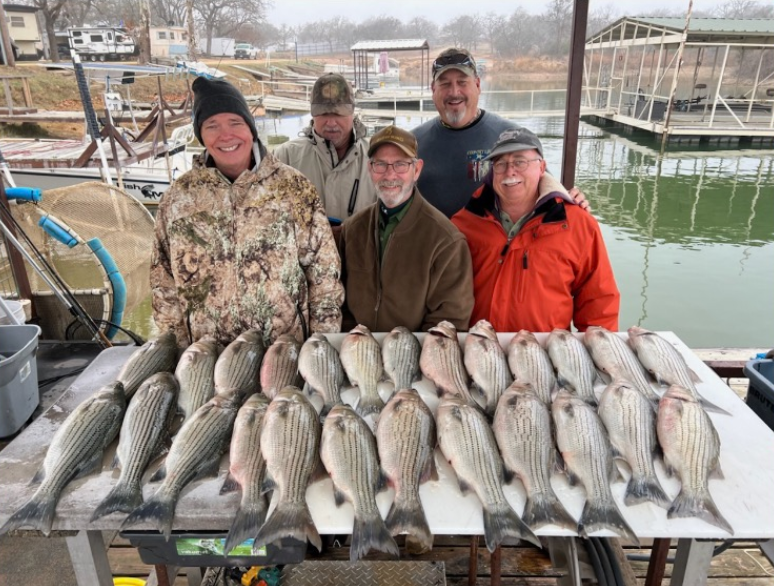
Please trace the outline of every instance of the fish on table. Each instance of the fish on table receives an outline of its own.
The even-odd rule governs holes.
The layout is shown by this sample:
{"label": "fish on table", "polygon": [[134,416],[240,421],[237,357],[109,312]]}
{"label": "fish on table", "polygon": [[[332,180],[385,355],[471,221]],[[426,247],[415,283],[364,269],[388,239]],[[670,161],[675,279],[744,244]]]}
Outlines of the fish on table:
{"label": "fish on table", "polygon": [[129,402],[120,430],[119,441],[112,467],[120,467],[121,473],[116,484],[97,507],[91,517],[92,521],[116,511],[130,513],[143,502],[141,480],[146,469],[151,462],[163,454],[175,414],[179,386],[175,376],[167,372],[162,372],[151,376],[140,387]]}
{"label": "fish on table", "polygon": [[279,336],[266,352],[260,370],[260,385],[262,393],[271,401],[285,386],[299,386],[301,382],[298,370],[301,345],[291,334],[284,334]]}
{"label": "fish on table", "polygon": [[551,397],[556,385],[556,379],[554,373],[554,367],[546,351],[540,344],[534,334],[526,330],[521,330],[515,334],[509,343],[507,349],[508,363],[511,371],[516,381],[531,384],[538,397],[547,405],[551,405]]}
{"label": "fish on table", "polygon": [[219,346],[213,337],[207,336],[190,345],[182,354],[175,370],[175,375],[180,387],[177,399],[178,410],[183,414],[184,419],[189,417],[200,407],[213,397],[215,392],[214,379],[215,364],[218,358]]}
{"label": "fish on table", "polygon": [[504,391],[513,381],[505,353],[497,337],[497,333],[489,322],[482,319],[471,327],[465,340],[464,355],[464,364],[473,381],[473,386],[485,400],[485,411],[489,417],[493,417],[500,397]]}
{"label": "fish on table", "polygon": [[117,379],[122,383],[127,401],[129,400],[144,381],[152,375],[162,371],[173,372],[177,361],[178,349],[176,335],[170,330],[153,340],[149,340],[131,355],[118,374]]}
{"label": "fish on table", "polygon": [[10,517],[0,529],[0,535],[21,527],[28,527],[39,530],[45,535],[49,535],[52,527],[57,504],[63,489],[73,480],[86,475],[98,468],[105,449],[115,438],[119,431],[126,408],[126,397],[122,383],[117,381],[103,387],[76,407],[55,432],[40,468],[29,484],[40,484],[28,501]]}
{"label": "fish on table", "polygon": [[357,325],[342,339],[340,357],[344,370],[352,384],[358,388],[360,395],[356,408],[357,413],[362,417],[377,416],[385,405],[378,392],[378,384],[384,373],[381,348],[369,329],[362,325]]}
{"label": "fish on table", "polygon": [[354,520],[350,549],[350,561],[357,561],[373,549],[398,557],[398,547],[382,519],[376,503],[376,493],[386,488],[386,478],[380,467],[374,435],[363,418],[347,405],[337,405],[330,411],[323,425],[320,453],[323,462],[334,484],[334,496],[337,507],[349,500],[354,510]]}
{"label": "fish on table", "polygon": [[404,326],[399,326],[392,329],[382,342],[382,355],[385,373],[392,382],[395,391],[411,388],[413,383],[421,379],[421,372],[419,364],[421,349],[421,345],[415,335]]}
{"label": "fish on table", "polygon": [[594,391],[594,384],[598,377],[595,365],[591,357],[582,342],[569,331],[561,329],[554,329],[547,338],[546,347],[551,361],[556,372],[558,386],[571,390],[591,405],[596,406],[598,401]]}
{"label": "fish on table", "polygon": [[463,398],[466,403],[480,409],[480,407],[471,394],[469,386],[469,376],[464,365],[463,354],[458,339],[456,327],[448,321],[442,321],[437,326],[430,328],[424,338],[420,358],[421,373],[436,385],[439,396],[458,396]]}
{"label": "fish on table", "polygon": [[301,348],[299,358],[299,371],[305,381],[305,388],[310,394],[317,393],[322,399],[324,403],[319,417],[324,418],[333,406],[341,404],[341,389],[345,382],[345,375],[339,354],[323,334],[315,333],[306,340]]}
{"label": "fish on table", "polygon": [[241,389],[246,397],[259,391],[259,372],[264,352],[263,336],[257,329],[250,329],[240,335],[226,347],[217,359],[214,370],[214,381],[216,393],[232,389]]}

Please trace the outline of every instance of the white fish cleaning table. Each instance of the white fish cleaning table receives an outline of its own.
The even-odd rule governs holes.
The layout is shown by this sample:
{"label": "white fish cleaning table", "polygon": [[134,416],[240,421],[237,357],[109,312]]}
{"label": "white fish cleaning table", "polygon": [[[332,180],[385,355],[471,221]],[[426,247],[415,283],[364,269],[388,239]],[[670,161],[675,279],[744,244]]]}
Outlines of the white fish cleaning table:
{"label": "white fish cleaning table", "polygon": [[[699,519],[666,519],[666,511],[650,503],[628,508],[622,503],[626,482],[613,483],[612,489],[622,514],[639,538],[679,538],[672,584],[698,584],[706,581],[714,540],[734,539],[753,540],[774,538],[774,503],[771,498],[774,476],[774,434],[726,385],[671,332],[661,334],[676,346],[703,382],[698,384],[699,393],[732,415],[709,414],[721,438],[721,465],[725,479],[710,479],[709,488],[718,508],[734,529],[734,536]],[[75,407],[103,385],[112,381],[135,347],[117,347],[103,351],[62,396],[59,401],[0,452],[0,526],[33,494],[29,482],[42,462],[48,446],[58,426]],[[62,493],[52,529],[79,531],[67,540],[79,585],[112,585],[111,574],[100,531],[119,529],[125,515],[116,513],[89,523],[90,514],[113,486],[119,473],[109,470],[116,443],[108,448],[101,471],[71,482]],[[436,449],[439,480],[426,483],[419,490],[431,530],[438,535],[483,535],[481,506],[475,495],[462,496],[450,466]],[[228,530],[238,506],[239,493],[219,494],[228,466],[228,456],[223,457],[218,476],[191,483],[183,492],[176,510],[174,530]],[[321,534],[350,534],[354,513],[348,503],[339,508],[335,506],[330,478],[311,485],[306,496],[314,520]],[[564,476],[554,475],[551,482],[562,503],[576,519],[581,515],[585,494],[581,487],[570,487]],[[504,488],[506,496],[516,511],[522,512],[526,496],[519,482]],[[415,385],[433,411],[438,404],[433,384],[424,379]],[[673,498],[679,491],[679,481],[666,477],[662,464],[657,461],[657,473],[667,494]],[[395,494],[391,489],[379,494],[376,501],[384,518]],[[566,537],[576,535],[570,531],[548,526],[535,532],[540,536]],[[351,402],[357,396],[354,390],[343,391],[344,402]],[[344,334],[327,336],[338,349]],[[150,497],[157,485],[145,484],[144,497]],[[500,334],[500,340],[505,347],[513,334]],[[611,532],[599,531],[594,537],[614,536]],[[139,525],[132,529],[153,529],[148,525]],[[389,385],[380,385],[380,393],[388,391]],[[386,334],[375,334],[380,343]],[[547,334],[537,334],[542,343]]]}

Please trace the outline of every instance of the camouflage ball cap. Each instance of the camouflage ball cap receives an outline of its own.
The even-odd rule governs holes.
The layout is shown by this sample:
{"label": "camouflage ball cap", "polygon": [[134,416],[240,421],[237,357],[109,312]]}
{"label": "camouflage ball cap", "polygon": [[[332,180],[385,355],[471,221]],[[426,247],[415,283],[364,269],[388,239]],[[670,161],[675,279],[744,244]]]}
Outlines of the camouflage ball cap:
{"label": "camouflage ball cap", "polygon": [[397,147],[407,155],[413,159],[417,158],[417,141],[413,134],[395,126],[388,126],[374,135],[370,141],[368,152],[368,156],[372,157],[377,150],[382,146],[386,144],[392,144]]}
{"label": "camouflage ball cap", "polygon": [[542,144],[538,137],[528,129],[523,127],[516,127],[502,132],[489,154],[484,160],[491,160],[504,154],[526,150],[536,150],[542,158],[543,156],[543,149]]}
{"label": "camouflage ball cap", "polygon": [[354,99],[352,88],[343,76],[333,73],[328,73],[320,77],[315,83],[312,91],[311,104],[311,116],[317,116],[327,114],[335,114],[343,116],[350,116],[354,114]]}

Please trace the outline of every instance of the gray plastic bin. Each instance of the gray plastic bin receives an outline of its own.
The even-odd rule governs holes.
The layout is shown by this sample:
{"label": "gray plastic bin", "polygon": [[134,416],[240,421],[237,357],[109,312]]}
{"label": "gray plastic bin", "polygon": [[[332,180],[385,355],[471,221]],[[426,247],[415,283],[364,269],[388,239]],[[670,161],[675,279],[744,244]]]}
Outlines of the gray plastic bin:
{"label": "gray plastic bin", "polygon": [[32,414],[39,403],[36,357],[40,327],[33,325],[0,325],[0,437],[5,437],[16,433]]}

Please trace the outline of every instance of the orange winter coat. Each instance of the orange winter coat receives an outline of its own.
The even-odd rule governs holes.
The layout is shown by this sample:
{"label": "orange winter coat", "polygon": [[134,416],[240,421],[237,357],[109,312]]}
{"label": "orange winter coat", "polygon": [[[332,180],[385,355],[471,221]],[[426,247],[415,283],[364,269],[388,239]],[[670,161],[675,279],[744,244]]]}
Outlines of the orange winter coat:
{"label": "orange winter coat", "polygon": [[580,332],[592,324],[617,332],[620,296],[598,224],[592,215],[558,196],[539,201],[533,215],[509,243],[504,229],[495,215],[495,191],[485,184],[476,191],[467,206],[453,216],[452,221],[466,237],[473,262],[475,304],[470,324],[486,318],[497,331],[508,332],[524,329],[535,332],[545,332],[557,328],[569,329],[571,321]]}

